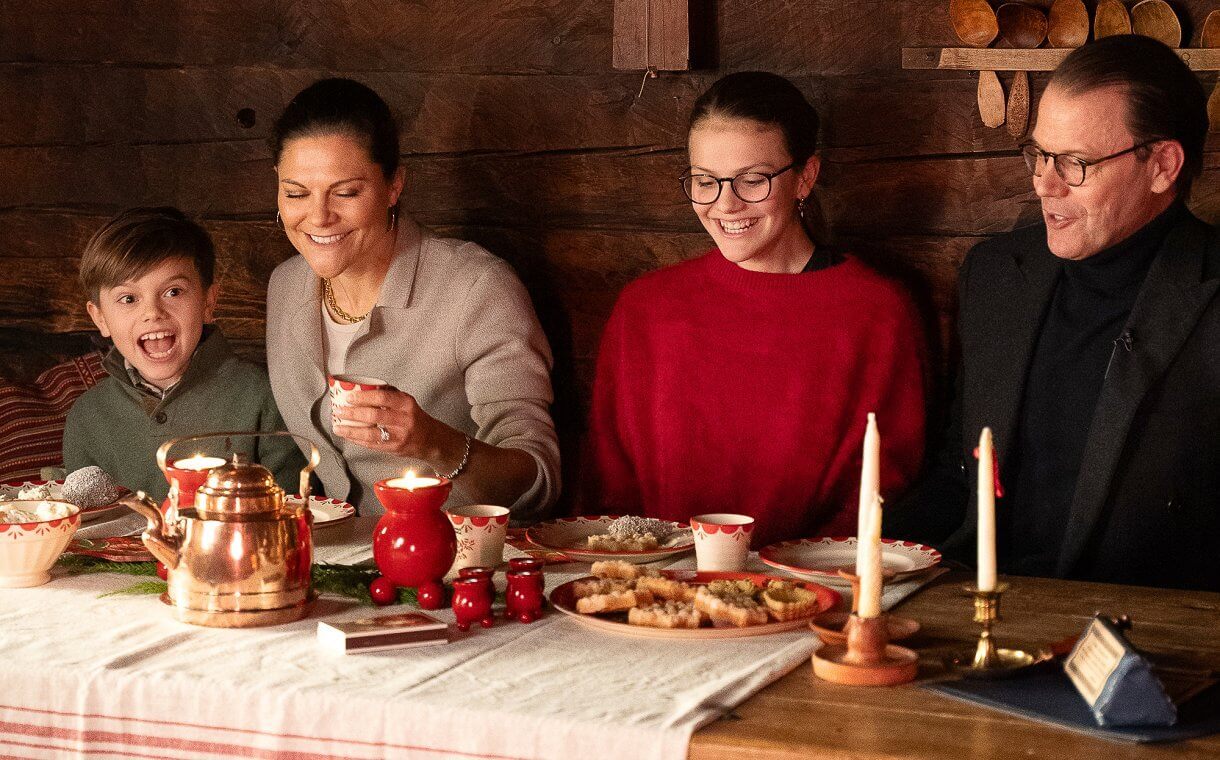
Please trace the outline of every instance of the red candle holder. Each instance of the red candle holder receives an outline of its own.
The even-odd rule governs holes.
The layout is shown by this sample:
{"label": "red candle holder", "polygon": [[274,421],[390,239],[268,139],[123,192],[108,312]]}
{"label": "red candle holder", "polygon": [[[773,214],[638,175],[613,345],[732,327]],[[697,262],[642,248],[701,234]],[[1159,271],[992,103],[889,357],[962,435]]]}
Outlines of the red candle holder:
{"label": "red candle holder", "polygon": [[373,544],[374,560],[381,574],[397,586],[416,588],[419,607],[428,610],[440,609],[443,602],[443,587],[441,580],[456,558],[457,542],[453,527],[440,509],[449,495],[452,484],[448,479],[437,477],[434,483],[407,488],[403,485],[391,485],[397,478],[381,480],[374,484],[375,494],[386,510],[374,529]]}
{"label": "red candle holder", "polygon": [[489,599],[495,600],[495,591],[493,579],[494,577],[494,568],[484,567],[470,566],[472,567],[461,568],[458,572],[458,578],[476,578],[482,581],[484,585]]}
{"label": "red candle holder", "polygon": [[[167,497],[161,507],[163,515],[168,519],[171,507],[178,509],[184,509],[192,507],[198,491],[205,483],[212,467],[202,469],[194,468],[183,468],[178,466],[179,462],[197,458],[192,457],[185,459],[179,459],[165,465],[165,476],[170,487]],[[221,466],[226,462],[221,457],[215,457],[218,462],[215,466]]]}
{"label": "red candle holder", "polygon": [[454,589],[452,605],[458,629],[464,632],[468,630],[472,624],[477,622],[484,628],[490,628],[494,622],[492,611],[492,598],[488,593],[487,585],[483,579],[478,577],[460,577],[454,581]]}
{"label": "red candle holder", "polygon": [[544,597],[544,581],[542,572],[530,570],[511,570],[506,573],[507,583],[505,617],[509,619],[516,619],[523,623],[530,623],[541,617]]}
{"label": "red candle holder", "polygon": [[515,571],[520,570],[531,571],[542,571],[545,564],[544,560],[534,557],[516,557],[508,560],[509,570]]}

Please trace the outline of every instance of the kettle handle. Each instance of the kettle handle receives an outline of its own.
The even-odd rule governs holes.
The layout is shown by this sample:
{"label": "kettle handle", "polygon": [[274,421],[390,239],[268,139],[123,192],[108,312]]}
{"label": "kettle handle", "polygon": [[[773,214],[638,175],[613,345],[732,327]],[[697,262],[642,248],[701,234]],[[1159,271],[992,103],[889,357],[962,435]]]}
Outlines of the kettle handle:
{"label": "kettle handle", "polygon": [[156,459],[158,466],[168,480],[169,474],[167,468],[167,456],[170,449],[180,443],[216,438],[251,437],[292,437],[309,445],[310,455],[306,464],[300,472],[299,489],[299,496],[307,501],[310,495],[310,475],[320,462],[320,453],[315,444],[309,438],[286,431],[235,431],[233,432],[220,432],[194,435],[171,439],[162,444],[157,450]]}

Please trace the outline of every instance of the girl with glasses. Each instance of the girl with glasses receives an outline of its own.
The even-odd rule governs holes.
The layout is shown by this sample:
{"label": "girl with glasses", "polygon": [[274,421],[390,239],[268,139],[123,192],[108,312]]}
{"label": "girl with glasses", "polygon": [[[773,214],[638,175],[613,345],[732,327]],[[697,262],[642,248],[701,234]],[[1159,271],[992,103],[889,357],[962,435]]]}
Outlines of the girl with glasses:
{"label": "girl with glasses", "polygon": [[756,518],[755,546],[801,536],[855,534],[862,442],[868,412],[876,412],[882,434],[882,494],[893,497],[914,478],[921,463],[924,437],[924,345],[920,319],[903,289],[849,256],[830,249],[811,194],[821,165],[815,153],[819,118],[794,84],[772,73],[744,72],[723,77],[697,100],[689,123],[689,168],[680,185],[716,247],[702,256],[644,276],[623,290],[605,330],[598,361],[581,506],[584,512],[634,513],[684,522],[693,515],[711,512],[745,513]]}

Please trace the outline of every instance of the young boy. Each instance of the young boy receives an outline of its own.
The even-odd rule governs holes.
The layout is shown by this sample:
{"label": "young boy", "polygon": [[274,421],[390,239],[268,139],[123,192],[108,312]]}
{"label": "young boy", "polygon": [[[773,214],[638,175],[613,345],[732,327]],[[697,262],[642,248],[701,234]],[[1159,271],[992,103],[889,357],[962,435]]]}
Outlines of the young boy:
{"label": "young boy", "polygon": [[[128,209],[107,223],[88,242],[81,258],[80,278],[89,299],[85,307],[101,333],[115,344],[103,362],[110,376],[82,395],[68,413],[63,442],[64,465],[69,472],[95,464],[132,491],[141,490],[160,502],[169,488],[154,459],[158,447],[170,438],[222,431],[271,431],[284,429],[265,371],[236,357],[211,321],[217,300],[217,287],[213,282],[215,252],[208,233],[175,208]],[[292,437],[233,438],[234,445],[268,468],[288,494],[296,493],[304,460]],[[171,458],[188,457],[199,451],[223,456],[221,439],[185,445],[169,452]]]}

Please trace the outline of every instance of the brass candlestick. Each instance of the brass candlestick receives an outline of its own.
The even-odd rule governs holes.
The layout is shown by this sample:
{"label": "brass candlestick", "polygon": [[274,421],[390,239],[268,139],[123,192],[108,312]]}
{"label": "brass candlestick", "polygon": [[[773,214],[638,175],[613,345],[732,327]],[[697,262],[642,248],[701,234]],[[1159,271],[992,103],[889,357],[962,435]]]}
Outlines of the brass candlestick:
{"label": "brass candlestick", "polygon": [[999,678],[1007,676],[1045,660],[1047,655],[1041,652],[1034,654],[1022,649],[1004,648],[997,646],[991,630],[1000,618],[1000,599],[1010,585],[999,582],[993,590],[982,590],[972,586],[963,587],[974,599],[974,612],[973,621],[981,625],[981,632],[973,652],[964,652],[953,658],[950,664],[964,676],[982,678]]}

